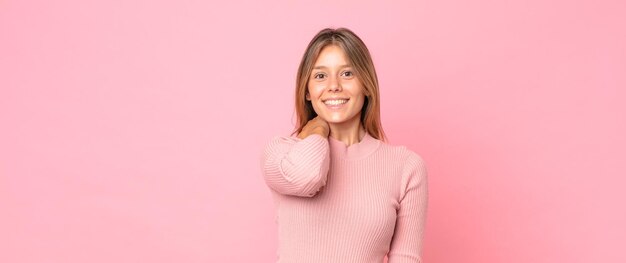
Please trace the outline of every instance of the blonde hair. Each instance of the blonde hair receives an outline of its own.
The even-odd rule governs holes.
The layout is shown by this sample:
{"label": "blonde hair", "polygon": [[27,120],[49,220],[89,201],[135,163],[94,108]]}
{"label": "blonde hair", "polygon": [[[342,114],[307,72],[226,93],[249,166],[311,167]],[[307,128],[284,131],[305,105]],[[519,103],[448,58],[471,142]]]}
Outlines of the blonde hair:
{"label": "blonde hair", "polygon": [[297,124],[292,134],[300,133],[308,121],[316,117],[317,113],[314,110],[310,101],[307,101],[305,97],[308,91],[308,82],[316,60],[323,48],[329,45],[335,45],[341,48],[346,54],[348,60],[354,69],[356,77],[360,80],[363,85],[365,97],[365,101],[361,110],[360,122],[364,129],[373,137],[383,141],[387,140],[386,136],[382,128],[380,116],[380,106],[379,85],[375,69],[369,51],[364,43],[357,35],[347,28],[325,28],[317,33],[309,43],[303,56],[298,69],[296,80],[295,107],[297,118]]}

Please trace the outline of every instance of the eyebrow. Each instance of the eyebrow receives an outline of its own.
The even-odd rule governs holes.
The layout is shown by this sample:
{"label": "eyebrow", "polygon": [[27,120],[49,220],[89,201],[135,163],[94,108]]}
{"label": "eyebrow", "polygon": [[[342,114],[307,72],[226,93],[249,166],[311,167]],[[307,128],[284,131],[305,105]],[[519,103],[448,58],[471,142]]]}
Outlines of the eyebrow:
{"label": "eyebrow", "polygon": [[[320,69],[327,68],[326,66],[316,66],[312,69]],[[341,68],[347,67],[351,67],[351,65],[347,64],[343,65],[338,66]]]}

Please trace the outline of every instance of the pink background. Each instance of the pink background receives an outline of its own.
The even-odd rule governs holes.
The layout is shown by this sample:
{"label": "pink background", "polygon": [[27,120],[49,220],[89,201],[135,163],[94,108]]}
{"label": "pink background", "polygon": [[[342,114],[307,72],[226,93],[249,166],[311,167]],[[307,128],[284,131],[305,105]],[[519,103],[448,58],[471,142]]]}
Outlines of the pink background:
{"label": "pink background", "polygon": [[272,200],[259,172],[260,149],[272,135],[287,135],[293,127],[293,93],[297,66],[308,41],[322,28],[343,26],[353,29],[370,47],[381,83],[383,124],[392,144],[406,145],[426,159],[429,169],[430,200],[424,249],[424,262],[626,262],[623,246],[626,241],[626,135],[626,3],[622,1],[408,1],[383,4],[360,1],[247,2],[165,1],[0,1],[0,262],[274,262],[277,237]]}

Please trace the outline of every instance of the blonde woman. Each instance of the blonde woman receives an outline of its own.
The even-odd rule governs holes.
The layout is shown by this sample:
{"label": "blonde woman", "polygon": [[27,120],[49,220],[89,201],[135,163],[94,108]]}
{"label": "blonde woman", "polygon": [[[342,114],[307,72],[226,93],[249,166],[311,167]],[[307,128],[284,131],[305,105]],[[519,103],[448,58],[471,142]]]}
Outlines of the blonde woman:
{"label": "blonde woman", "polygon": [[291,136],[274,136],[263,149],[261,167],[264,180],[271,192],[277,208],[276,219],[279,232],[277,262],[348,263],[382,263],[386,255],[389,263],[422,262],[421,253],[428,201],[427,174],[425,163],[420,156],[406,147],[388,144],[381,125],[379,87],[376,73],[369,51],[361,39],[348,28],[326,28],[317,33],[307,47],[298,69],[295,97],[297,124]]}

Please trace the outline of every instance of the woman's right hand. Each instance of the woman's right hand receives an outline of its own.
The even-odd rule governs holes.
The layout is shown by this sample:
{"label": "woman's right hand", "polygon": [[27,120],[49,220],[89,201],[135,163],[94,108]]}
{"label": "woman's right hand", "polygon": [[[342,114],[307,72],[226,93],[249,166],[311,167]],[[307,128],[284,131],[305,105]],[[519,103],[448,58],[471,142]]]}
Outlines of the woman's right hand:
{"label": "woman's right hand", "polygon": [[318,134],[326,138],[329,136],[330,129],[328,123],[318,115],[314,118],[308,121],[301,131],[298,135],[297,137],[301,139],[303,139],[312,134]]}

